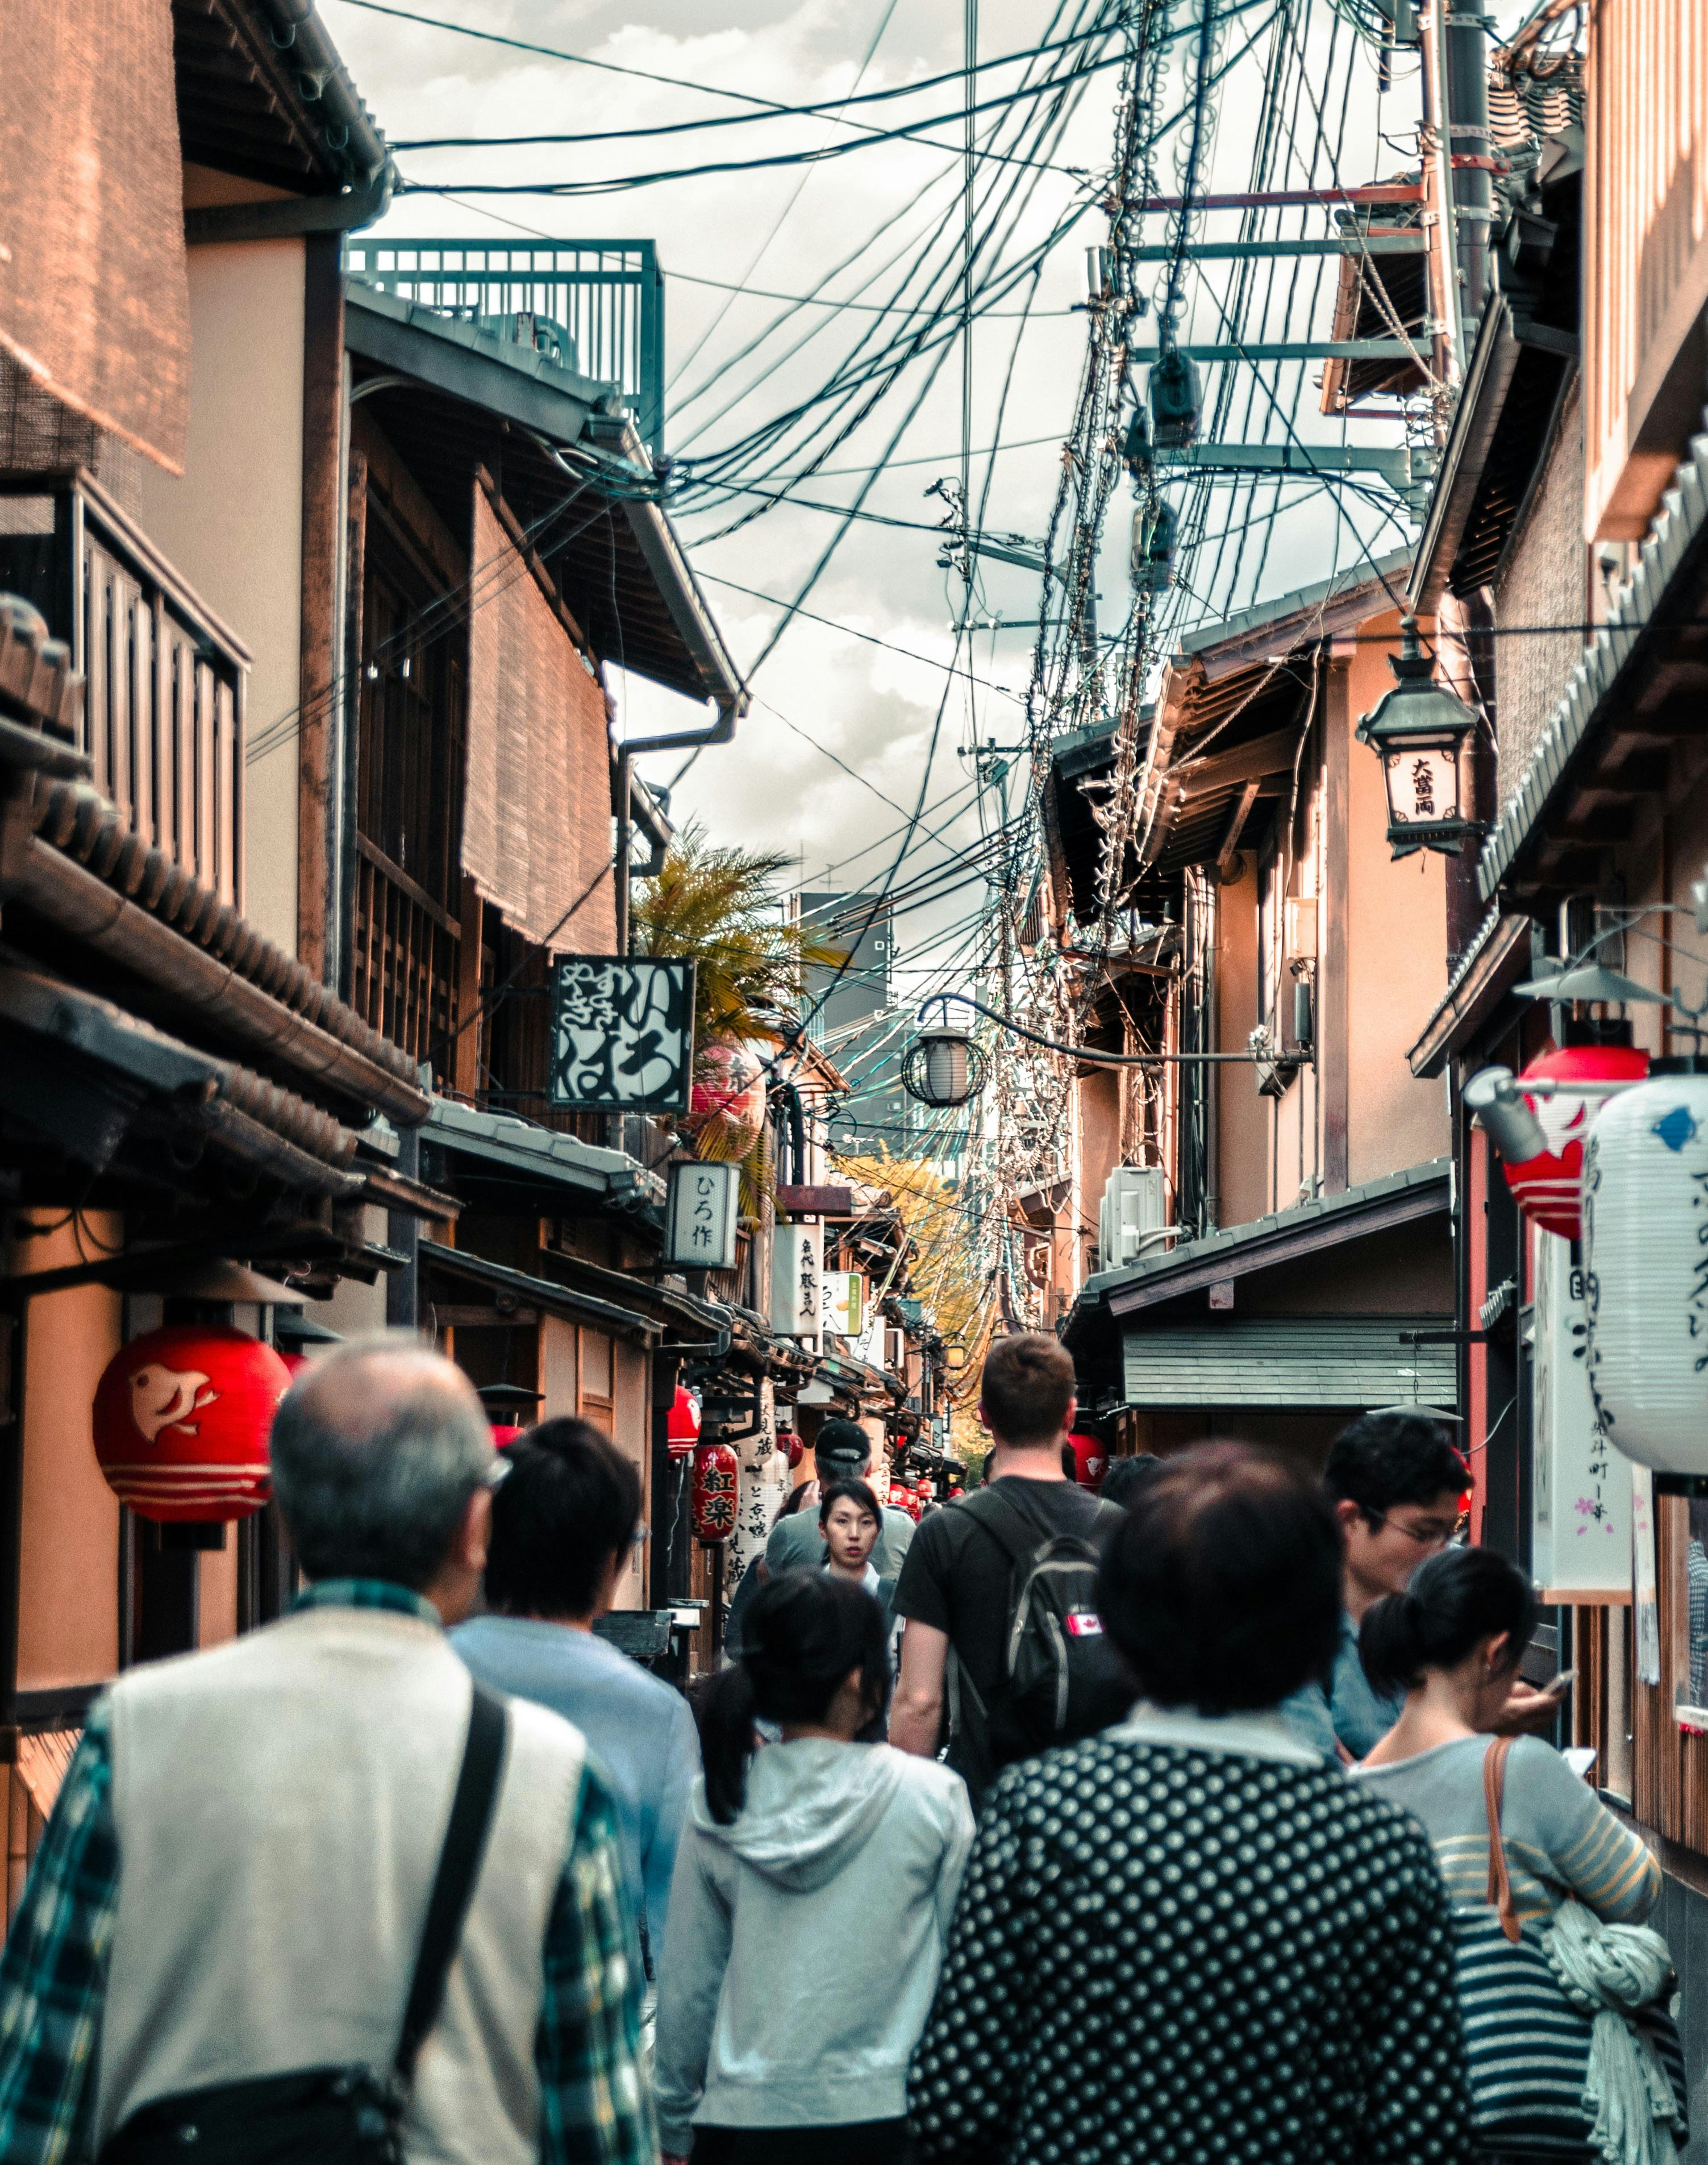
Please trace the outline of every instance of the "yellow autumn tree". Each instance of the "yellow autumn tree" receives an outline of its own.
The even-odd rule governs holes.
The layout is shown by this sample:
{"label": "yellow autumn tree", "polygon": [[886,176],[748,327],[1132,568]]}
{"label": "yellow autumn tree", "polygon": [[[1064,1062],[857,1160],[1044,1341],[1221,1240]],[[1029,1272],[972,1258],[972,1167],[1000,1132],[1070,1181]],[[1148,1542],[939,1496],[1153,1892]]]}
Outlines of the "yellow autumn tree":
{"label": "yellow autumn tree", "polygon": [[[835,1159],[836,1172],[844,1179],[888,1193],[915,1246],[909,1271],[909,1296],[923,1301],[927,1320],[948,1341],[962,1344],[973,1359],[983,1343],[990,1293],[978,1275],[967,1239],[962,1209],[956,1193],[931,1160],[895,1156],[881,1146],[878,1155],[840,1156]],[[976,1420],[976,1396],[951,1408],[951,1451],[975,1478],[988,1441]]]}

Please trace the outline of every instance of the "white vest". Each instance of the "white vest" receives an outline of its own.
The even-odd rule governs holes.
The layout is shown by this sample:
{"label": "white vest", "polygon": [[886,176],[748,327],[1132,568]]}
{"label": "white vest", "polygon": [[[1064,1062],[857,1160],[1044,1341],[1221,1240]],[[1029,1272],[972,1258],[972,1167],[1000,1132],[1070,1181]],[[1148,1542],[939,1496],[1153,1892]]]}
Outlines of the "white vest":
{"label": "white vest", "polygon": [[[111,1693],[113,1800],[122,1870],[100,2041],[97,2148],[143,2104],[181,2091],[327,2064],[392,2065],[467,1725],[472,1681],[439,1630],[393,1610],[309,1609],[216,1650],[129,1672]],[[542,1708],[512,1699],[503,1782],[441,2016],[420,2052],[406,2142],[411,2165],[533,2165],[540,2101],[535,2060],[545,1932],[567,1854],[585,1746],[578,1730]]]}

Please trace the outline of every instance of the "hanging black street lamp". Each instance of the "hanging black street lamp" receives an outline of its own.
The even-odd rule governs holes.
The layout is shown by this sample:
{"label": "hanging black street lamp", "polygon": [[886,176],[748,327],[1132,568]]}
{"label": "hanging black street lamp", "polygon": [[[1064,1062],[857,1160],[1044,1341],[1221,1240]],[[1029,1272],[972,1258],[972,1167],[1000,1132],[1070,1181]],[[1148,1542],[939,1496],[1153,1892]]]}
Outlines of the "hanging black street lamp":
{"label": "hanging black street lamp", "polygon": [[1476,713],[1435,677],[1433,660],[1421,651],[1415,618],[1407,617],[1402,623],[1403,651],[1388,660],[1397,682],[1357,724],[1357,739],[1373,746],[1383,761],[1388,810],[1387,838],[1395,861],[1425,848],[1454,856],[1481,830],[1462,810],[1468,798],[1468,751],[1479,723]]}
{"label": "hanging black street lamp", "polygon": [[[988,1073],[983,1055],[973,1042],[968,1031],[951,1019],[949,998],[937,995],[924,1003],[919,1014],[919,1034],[903,1057],[901,1072],[904,1086],[916,1100],[936,1109],[962,1106],[983,1091]],[[928,1026],[925,1018],[933,1008],[937,1011],[937,1022]]]}

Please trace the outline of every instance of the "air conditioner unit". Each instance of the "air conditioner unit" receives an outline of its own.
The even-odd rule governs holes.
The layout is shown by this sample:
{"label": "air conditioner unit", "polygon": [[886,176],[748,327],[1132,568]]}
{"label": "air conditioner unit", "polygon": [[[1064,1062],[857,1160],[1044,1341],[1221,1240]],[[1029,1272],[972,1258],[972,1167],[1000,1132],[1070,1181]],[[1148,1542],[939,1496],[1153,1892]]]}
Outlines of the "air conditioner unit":
{"label": "air conditioner unit", "polygon": [[1144,1240],[1143,1235],[1158,1231],[1168,1224],[1163,1170],[1160,1167],[1120,1166],[1111,1172],[1099,1206],[1099,1269],[1107,1270],[1124,1267],[1158,1250],[1160,1243]]}

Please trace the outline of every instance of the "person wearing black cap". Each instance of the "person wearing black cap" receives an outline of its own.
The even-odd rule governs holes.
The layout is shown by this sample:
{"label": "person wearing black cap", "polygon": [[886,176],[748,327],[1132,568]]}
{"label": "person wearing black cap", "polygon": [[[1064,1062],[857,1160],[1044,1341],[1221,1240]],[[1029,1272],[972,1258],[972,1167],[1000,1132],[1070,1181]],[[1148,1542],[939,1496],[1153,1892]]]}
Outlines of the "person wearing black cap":
{"label": "person wearing black cap", "polygon": [[[816,1471],[822,1488],[839,1481],[867,1479],[872,1463],[872,1443],[865,1430],[851,1420],[832,1417],[823,1423],[814,1446]],[[770,1536],[764,1556],[767,1575],[773,1579],[791,1570],[816,1569],[825,1561],[826,1549],[815,1513],[804,1509],[778,1521]],[[871,1561],[881,1578],[894,1579],[899,1573],[915,1527],[909,1514],[884,1504],[879,1541]]]}

